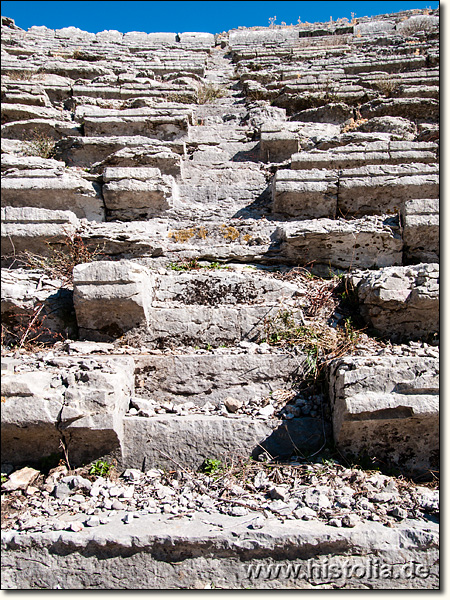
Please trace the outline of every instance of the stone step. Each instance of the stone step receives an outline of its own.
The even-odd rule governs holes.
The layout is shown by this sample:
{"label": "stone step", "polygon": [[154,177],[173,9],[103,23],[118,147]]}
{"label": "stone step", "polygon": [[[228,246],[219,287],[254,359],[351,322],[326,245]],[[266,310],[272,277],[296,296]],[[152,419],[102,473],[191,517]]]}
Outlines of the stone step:
{"label": "stone step", "polygon": [[70,116],[68,112],[58,110],[51,107],[31,105],[32,104],[21,104],[3,103],[2,101],[1,113],[2,125],[6,123],[11,122],[33,119],[52,119],[61,121],[70,120]]}
{"label": "stone step", "polygon": [[1,251],[2,257],[10,256],[13,263],[15,255],[27,251],[42,256],[49,255],[49,245],[55,246],[61,244],[69,237],[74,235],[79,226],[79,221],[73,211],[53,210],[39,208],[6,206],[1,208]]}
{"label": "stone step", "polygon": [[290,264],[305,265],[311,265],[315,272],[324,275],[329,275],[330,268],[341,270],[360,268],[380,268],[385,266],[400,265],[402,261],[402,242],[396,219],[376,216],[370,216],[364,218],[348,221],[323,218],[282,224],[277,228],[276,235],[281,242],[280,253],[284,260]]}
{"label": "stone step", "polygon": [[172,176],[179,179],[182,178],[183,170],[183,163],[180,154],[171,150],[171,148],[161,144],[154,144],[150,143],[142,146],[127,146],[110,154],[103,160],[91,165],[90,171],[94,173],[103,173],[104,167],[137,168],[154,168],[159,169],[162,174]]}
{"label": "stone step", "polygon": [[[325,217],[335,218],[335,214],[348,215],[364,215],[399,212],[406,200],[414,198],[436,198],[439,194],[439,184],[438,165],[434,163],[429,164],[413,162],[409,164],[371,164],[353,169],[329,170],[313,168],[308,170],[279,170],[272,184],[273,212],[303,219]],[[403,142],[391,142],[395,154],[395,145],[400,146],[399,154],[410,154],[402,151]],[[294,154],[293,163],[298,164]],[[343,153],[348,146],[342,149]]]}
{"label": "stone step", "polygon": [[305,365],[305,356],[279,351],[270,352],[268,348],[256,347],[256,353],[244,353],[245,349],[233,354],[226,348],[220,349],[220,353],[208,354],[147,355],[135,357],[135,366],[136,390],[140,397],[155,401],[159,404],[166,401],[179,407],[188,401],[197,406],[203,406],[208,402],[218,407],[228,396],[236,400],[236,410],[239,404],[244,405],[250,402],[259,403],[277,390],[290,388],[297,377],[302,375]]}
{"label": "stone step", "polygon": [[414,266],[394,267],[383,268],[378,271],[355,274],[352,283],[356,290],[361,314],[369,325],[384,335],[394,340],[405,339],[413,339],[439,335],[439,265],[434,263],[422,263]]}
{"label": "stone step", "polygon": [[347,357],[334,361],[330,366],[330,391],[333,414],[334,441],[344,455],[356,456],[361,453],[398,468],[411,476],[422,476],[432,470],[439,470],[439,359],[420,357]]}
{"label": "stone step", "polygon": [[126,116],[122,117],[84,117],[83,121],[84,125],[84,132],[87,137],[111,137],[112,135],[119,136],[142,136],[170,141],[185,138],[188,130],[188,120],[186,116],[163,116],[157,117],[135,116]]}
{"label": "stone step", "polygon": [[413,199],[405,202],[403,206],[401,214],[402,218],[404,249],[404,260],[412,262],[439,262],[439,256],[440,252],[439,243],[439,199]]}
{"label": "stone step", "polygon": [[151,152],[164,152],[169,151],[184,156],[186,151],[185,142],[181,141],[163,141],[143,136],[80,137],[73,136],[59,141],[55,148],[55,158],[62,160],[69,166],[89,167],[93,164],[102,161],[112,154],[122,149],[127,148],[146,147]]}
{"label": "stone step", "polygon": [[[404,589],[412,585],[426,589],[439,588],[439,525],[433,521],[407,520],[388,528],[379,523],[366,523],[354,528],[338,528],[315,521],[267,519],[261,530],[248,529],[261,513],[255,510],[242,517],[195,512],[195,521],[189,516],[175,518],[171,515],[148,514],[124,524],[124,511],[116,513],[109,523],[100,527],[86,527],[78,534],[72,531],[26,532],[8,531],[2,533],[4,589],[32,589],[38,587],[48,589],[141,589],[317,589],[317,585],[353,589],[362,586],[379,589],[386,588],[386,580],[372,575],[382,572],[396,575],[388,578],[389,588]],[[312,561],[310,548],[321,548],[321,559]],[[412,580],[410,566],[423,567]],[[289,575],[288,567],[296,567],[299,576]],[[334,572],[333,583],[329,584],[329,572]],[[295,557],[295,563],[288,562],[286,557]],[[76,565],[73,560],[73,551],[77,557]],[[273,576],[281,572],[283,579]]]}
{"label": "stone step", "polygon": [[[142,327],[142,340],[154,347],[177,345],[212,345],[216,347],[225,343],[234,343],[244,340],[254,341],[264,336],[265,320],[271,314],[276,314],[280,306],[280,300],[287,303],[301,292],[297,287],[255,275],[236,273],[184,273],[156,275],[144,267],[129,261],[124,260],[114,262],[98,261],[94,263],[78,265],[74,268],[74,302],[80,334],[83,338],[98,341],[110,341],[137,327]],[[290,303],[302,319],[295,300]]]}
{"label": "stone step", "polygon": [[[44,139],[44,141],[59,140],[66,136],[79,136],[81,133],[81,126],[76,126],[70,121],[61,121],[45,118],[47,119],[29,119],[7,123],[1,126],[1,133],[2,139],[23,140],[28,143],[32,142],[40,137]],[[32,147],[31,152],[37,152]]]}
{"label": "stone step", "polygon": [[173,468],[173,463],[158,450],[169,451],[171,459],[197,471],[206,459],[213,457],[224,462],[238,456],[256,458],[265,451],[275,458],[287,459],[295,452],[295,448],[301,451],[310,453],[320,448],[324,441],[324,428],[321,419],[311,418],[296,418],[285,421],[278,419],[253,419],[240,416],[235,418],[198,415],[192,415],[181,417],[169,415],[146,418],[126,416],[123,420],[126,443],[124,447],[123,466],[127,468],[147,468],[162,467]]}
{"label": "stone step", "polygon": [[3,177],[1,184],[3,206],[43,208],[54,210],[65,210],[69,205],[77,217],[97,221],[103,221],[105,217],[104,212],[104,205],[99,188],[96,184],[77,175],[64,173],[53,177],[47,176],[40,170],[35,170],[32,176],[15,177],[11,176]]}
{"label": "stone step", "polygon": [[149,87],[149,85],[139,84],[126,84],[118,86],[101,84],[73,84],[73,98],[97,98],[113,100],[130,100],[139,98],[158,99],[166,101],[171,99],[189,103],[195,103],[196,99],[196,93],[192,90],[158,83],[158,87]]}
{"label": "stone step", "polygon": [[389,165],[376,165],[344,170],[339,180],[338,209],[342,215],[378,214],[385,212],[396,212],[400,210],[406,200],[414,198],[435,198],[439,196],[439,164],[414,163],[409,164]]}
{"label": "stone step", "polygon": [[117,220],[145,220],[159,215],[171,207],[177,202],[179,196],[178,187],[171,175],[161,175],[160,169],[145,167],[106,167],[103,172],[103,179],[102,194],[109,219]]}
{"label": "stone step", "polygon": [[[338,188],[339,180],[337,171],[327,171],[314,168],[310,170],[295,171],[291,170],[278,170],[272,184],[273,213],[305,219],[327,217],[335,219],[338,202]],[[293,157],[300,156],[294,153]]]}
{"label": "stone step", "polygon": [[401,98],[379,99],[373,100],[365,104],[360,107],[360,113],[362,118],[369,118],[385,116],[394,116],[402,117],[421,122],[435,122],[439,120],[439,101],[429,97],[421,98],[413,97],[415,98]]}
{"label": "stone step", "polygon": [[437,145],[431,142],[391,142],[377,142],[361,144],[350,144],[325,151],[314,149],[310,151],[293,154],[291,158],[291,168],[295,170],[316,169],[346,169],[378,164],[436,163]]}

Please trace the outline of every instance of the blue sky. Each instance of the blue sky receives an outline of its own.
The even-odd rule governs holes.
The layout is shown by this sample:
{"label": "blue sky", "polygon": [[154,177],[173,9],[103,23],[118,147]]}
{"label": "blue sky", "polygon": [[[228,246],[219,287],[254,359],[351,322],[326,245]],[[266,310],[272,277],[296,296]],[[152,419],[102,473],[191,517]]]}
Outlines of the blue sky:
{"label": "blue sky", "polygon": [[218,33],[242,26],[269,26],[269,18],[276,17],[276,25],[284,22],[288,25],[297,23],[300,16],[302,22],[321,22],[344,17],[351,19],[351,12],[357,14],[355,18],[428,7],[434,9],[439,6],[439,2],[430,0],[421,1],[265,1],[87,1],[14,1],[4,0],[1,4],[2,15],[13,18],[18,26],[25,30],[34,25],[44,25],[52,29],[73,26],[94,33],[109,29],[121,31],[170,32],[200,31]]}

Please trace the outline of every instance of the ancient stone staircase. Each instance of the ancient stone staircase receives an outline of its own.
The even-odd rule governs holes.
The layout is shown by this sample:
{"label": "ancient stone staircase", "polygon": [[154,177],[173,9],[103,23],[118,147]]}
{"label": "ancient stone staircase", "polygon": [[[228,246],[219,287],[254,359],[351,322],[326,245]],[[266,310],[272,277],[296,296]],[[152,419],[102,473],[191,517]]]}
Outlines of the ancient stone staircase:
{"label": "ancient stone staircase", "polygon": [[[238,455],[298,462],[334,444],[343,457],[372,456],[407,475],[420,476],[438,470],[439,196],[439,16],[406,12],[352,24],[236,30],[227,34],[83,32],[73,27],[55,31],[36,26],[25,32],[6,19],[2,25],[2,318],[17,347],[1,357],[6,381],[2,399],[2,462],[18,467],[33,464],[64,447],[73,467],[103,457],[121,468],[172,468],[176,464],[197,470],[205,459],[230,460]],[[340,337],[322,366],[323,387],[310,387],[312,339],[286,343],[288,324],[291,331]],[[330,297],[349,294],[368,330],[361,336],[345,328],[347,314],[337,302],[327,315],[312,310],[327,289]],[[82,255],[67,275],[57,270],[54,257],[72,256],[76,245]],[[40,340],[56,342],[48,349],[22,354],[31,330]]]}

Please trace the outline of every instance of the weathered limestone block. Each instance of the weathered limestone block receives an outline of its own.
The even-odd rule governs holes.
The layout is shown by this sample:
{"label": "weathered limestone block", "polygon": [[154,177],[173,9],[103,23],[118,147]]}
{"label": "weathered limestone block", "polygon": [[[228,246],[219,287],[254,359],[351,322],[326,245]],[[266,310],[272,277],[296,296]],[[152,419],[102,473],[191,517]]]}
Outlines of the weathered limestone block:
{"label": "weathered limestone block", "polygon": [[123,39],[123,33],[116,30],[106,30],[96,33],[95,38],[97,42],[102,43],[122,43]]}
{"label": "weathered limestone block", "polygon": [[355,456],[363,454],[376,458],[382,463],[400,467],[402,471],[411,475],[422,475],[430,470],[439,469],[439,360],[425,357],[373,357],[348,357],[334,361],[330,367],[330,389],[333,414],[334,440],[341,452]]}
{"label": "weathered limestone block", "polygon": [[146,268],[127,260],[113,262],[99,261],[77,265],[73,270],[74,286],[74,303],[78,325],[80,330],[80,337],[97,341],[109,341],[118,337],[130,329],[146,323],[150,315],[150,303],[152,292],[153,278]]}
{"label": "weathered limestone block", "polygon": [[169,148],[162,145],[153,146],[150,144],[146,146],[126,147],[108,156],[102,161],[91,166],[93,172],[102,172],[104,167],[149,167],[159,169],[162,174],[180,178],[182,175],[182,165],[181,156]]}
{"label": "weathered limestone block", "polygon": [[[43,176],[2,178],[1,186],[2,196],[2,206],[43,208],[54,210],[66,210],[69,206],[78,218],[85,218],[92,221],[104,221],[104,205],[98,188],[95,183],[90,182],[79,176],[68,174],[64,174],[58,177],[45,177],[45,171]],[[39,171],[35,171],[38,176]]]}
{"label": "weathered limestone block", "polygon": [[403,21],[402,21],[396,25],[396,30],[400,33],[404,35],[411,35],[419,31],[429,32],[430,31],[439,29],[439,16],[423,15],[414,15]]}
{"label": "weathered limestone block", "polygon": [[172,46],[177,45],[177,34],[170,32],[149,32],[147,39],[149,44],[159,47],[167,45]]}
{"label": "weathered limestone block", "polygon": [[379,271],[355,274],[353,281],[360,304],[360,312],[369,324],[384,335],[388,335],[394,339],[409,338],[417,338],[439,333],[439,264],[423,263],[415,266],[383,268]]}
{"label": "weathered limestone block", "polygon": [[[323,99],[324,106],[309,108],[296,113],[293,119],[296,121],[320,123],[324,123],[341,124],[353,117],[353,108],[344,102],[328,103]],[[283,96],[276,102],[284,106],[284,102],[282,103]],[[283,95],[287,96],[287,102],[289,106],[289,94]],[[358,96],[363,95],[360,92]]]}
{"label": "weathered limestone block", "polygon": [[251,273],[242,273],[218,271],[212,271],[208,273],[191,271],[156,276],[153,300],[155,306],[166,306],[168,301],[188,305],[192,304],[214,306],[225,304],[235,305],[240,304],[259,304],[265,302],[275,302],[290,299],[305,293],[303,289],[299,286],[272,278]]}
{"label": "weathered limestone block", "polygon": [[66,120],[70,120],[69,114],[64,114],[64,112],[56,109],[43,106],[35,106],[28,104],[19,104],[3,103],[2,101],[1,113],[2,125],[6,123],[34,119],[51,119],[63,121]]}
{"label": "weathered limestone block", "polygon": [[64,243],[67,238],[74,235],[80,222],[72,211],[56,211],[44,209],[25,207],[13,207],[7,206],[1,208],[1,255],[5,256],[27,251],[35,254],[46,255],[49,250],[48,244]]}
{"label": "weathered limestone block", "polygon": [[207,354],[203,355],[191,354],[164,356],[148,355],[135,358],[136,370],[136,389],[139,396],[180,404],[190,400],[198,406],[202,406],[207,402],[218,404],[230,396],[245,403],[255,398],[264,398],[275,390],[288,386],[303,368],[304,358],[285,353],[275,354],[223,354],[219,355]]}
{"label": "weathered limestone block", "polygon": [[394,134],[397,139],[409,140],[410,141],[414,140],[417,134],[417,128],[415,124],[407,118],[399,117],[383,116],[385,117],[373,117],[362,123],[358,126],[357,131],[364,132],[385,132]]}
{"label": "weathered limestone block", "polygon": [[188,129],[188,118],[184,116],[148,117],[138,116],[140,117],[85,117],[84,122],[84,127],[85,135],[89,137],[118,135],[131,136],[146,136],[163,140],[174,140],[185,136]]}
{"label": "weathered limestone block", "polygon": [[390,116],[395,117],[401,117],[416,121],[422,121],[426,122],[439,120],[439,102],[431,98],[392,98],[388,99],[376,99],[362,105],[360,108],[361,117],[370,119],[374,117]]}
{"label": "weathered limestone block", "polygon": [[79,61],[68,59],[63,60],[47,60],[40,68],[40,72],[48,74],[58,75],[69,78],[73,80],[81,79],[90,80],[106,75],[113,74],[113,71],[105,66],[88,63],[84,61]]}
{"label": "weathered limestone block", "polygon": [[50,108],[51,104],[50,100],[44,89],[40,85],[30,86],[7,84],[1,91],[1,102],[16,105],[27,105]]}
{"label": "weathered limestone block", "polygon": [[36,134],[54,140],[59,140],[65,136],[77,136],[81,134],[81,127],[75,125],[70,121],[65,121],[50,119],[35,118],[7,123],[1,126],[1,133],[2,139],[22,140],[27,141],[34,141]]}
{"label": "weathered limestone block", "polygon": [[124,451],[123,466],[127,468],[157,467],[173,465],[159,450],[168,453],[168,448],[172,459],[185,465],[189,468],[198,469],[206,459],[212,456],[223,461],[238,456],[258,456],[265,448],[273,457],[286,458],[291,456],[296,448],[310,452],[319,448],[323,440],[322,420],[313,418],[295,418],[288,421],[273,419],[266,421],[243,417],[233,418],[199,415],[189,415],[182,417],[171,416],[143,417],[132,417],[128,416],[124,418],[124,434],[127,441]]}
{"label": "weathered limestone block", "polygon": [[295,45],[298,39],[298,31],[285,29],[266,29],[262,30],[252,30],[232,31],[229,35],[228,43],[231,49],[234,50],[239,51],[239,46],[257,45],[261,47],[270,46],[275,48],[281,46],[286,46],[290,47]]}
{"label": "weathered limestone block", "polygon": [[58,170],[61,172],[65,170],[65,165],[62,161],[58,161],[51,159],[47,159],[36,156],[20,156],[12,154],[6,154],[2,154],[1,167],[2,174],[7,175],[11,172],[15,171],[18,172],[25,170],[34,170],[39,169],[40,171],[47,170],[54,171]]}
{"label": "weathered limestone block", "polygon": [[[19,268],[9,270],[1,269],[1,308],[2,322],[5,327],[5,338],[14,343],[19,343],[25,334],[24,342],[31,339],[36,339],[40,342],[53,342],[62,337],[75,337],[77,330],[71,290],[64,286],[62,279],[51,278],[40,271],[31,271]],[[26,333],[32,321],[32,328],[27,335]]]}
{"label": "weathered limestone block", "polygon": [[402,209],[403,240],[404,244],[404,255],[407,261],[422,262],[439,262],[439,199],[415,199],[405,202]]}
{"label": "weathered limestone block", "polygon": [[69,39],[71,41],[76,41],[81,40],[87,42],[93,42],[96,38],[96,34],[89,32],[84,31],[75,27],[71,26],[55,30],[55,38]]}
{"label": "weathered limestone block", "polygon": [[260,147],[260,154],[263,161],[270,162],[281,162],[288,159],[293,154],[299,151],[300,147],[300,138],[297,132],[287,130],[277,131],[267,131],[261,130]]}
{"label": "weathered limestone block", "polygon": [[275,316],[279,309],[279,305],[273,306],[268,305],[246,306],[235,307],[227,305],[211,306],[197,305],[193,304],[184,307],[152,308],[148,320],[148,332],[144,335],[146,343],[158,348],[185,345],[197,346],[197,345],[218,347],[223,344],[236,343],[242,340],[257,341],[264,337],[265,329],[265,319],[271,316]]}
{"label": "weathered limestone block", "polygon": [[406,200],[420,198],[435,198],[439,196],[439,168],[437,164],[410,163],[412,164],[386,165],[370,165],[354,169],[348,169],[343,171],[339,178],[338,211],[345,215],[353,215],[391,213],[398,212]]}
{"label": "weathered limestone block", "polygon": [[126,220],[144,220],[159,215],[171,207],[178,198],[178,186],[170,175],[161,175],[160,169],[145,167],[107,167],[103,173],[104,184],[102,190],[105,206],[113,219]]}
{"label": "weathered limestone block", "polygon": [[36,461],[61,450],[60,441],[65,443],[71,465],[79,465],[84,461],[92,460],[106,454],[114,453],[120,461],[123,441],[123,418],[134,390],[134,361],[128,357],[108,357],[84,358],[62,357],[40,362],[29,363],[16,368],[16,372],[8,372],[3,376],[2,394],[6,400],[2,403],[2,459],[14,465]]}
{"label": "weathered limestone block", "polygon": [[276,175],[272,184],[273,212],[301,219],[306,219],[326,217],[334,218],[336,214],[338,193],[338,171],[326,171],[315,169],[298,171],[286,170],[279,170]]}
{"label": "weathered limestone block", "polygon": [[382,71],[386,73],[397,73],[413,71],[426,68],[426,56],[402,56],[398,55],[388,59],[381,60],[378,58],[374,60],[372,56],[362,59],[360,55],[353,57],[350,55],[346,60],[343,66],[345,74],[350,74],[369,73],[375,71]]}
{"label": "weathered limestone block", "polygon": [[193,47],[201,49],[209,49],[215,45],[215,38],[214,34],[202,32],[184,32],[179,35],[179,41],[183,47]]}
{"label": "weathered limestone block", "polygon": [[328,275],[328,267],[340,269],[371,268],[378,268],[402,263],[402,241],[395,220],[382,217],[371,216],[351,221],[323,219],[301,221],[283,224],[277,228],[275,235],[281,242],[280,251],[284,259],[291,263],[298,264],[312,264],[314,269],[320,269]]}
{"label": "weathered limestone block", "polygon": [[142,136],[114,136],[112,137],[71,137],[58,142],[55,149],[56,151],[55,158],[62,160],[69,166],[74,166],[89,167],[93,164],[103,160],[111,154],[125,148],[131,148],[140,147],[149,148],[149,152],[162,151],[166,151],[168,147],[174,153],[184,156],[186,150],[184,141],[175,142],[173,141],[162,141]]}
{"label": "weathered limestone block", "polygon": [[381,142],[370,142],[363,144],[350,144],[340,147],[333,148],[328,151],[316,150],[294,154],[291,158],[291,169],[297,169],[346,169],[360,167],[367,165],[419,163],[435,163],[437,146],[433,143],[417,142]]}

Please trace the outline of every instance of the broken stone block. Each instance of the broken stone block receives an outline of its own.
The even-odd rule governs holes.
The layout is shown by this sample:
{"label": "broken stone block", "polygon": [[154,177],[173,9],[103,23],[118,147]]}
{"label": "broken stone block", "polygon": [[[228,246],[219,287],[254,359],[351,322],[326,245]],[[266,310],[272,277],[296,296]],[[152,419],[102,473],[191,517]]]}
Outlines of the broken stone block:
{"label": "broken stone block", "polygon": [[335,360],[330,366],[330,396],[332,405],[334,440],[340,451],[346,455],[375,457],[381,464],[395,466],[412,476],[423,475],[429,470],[439,469],[439,359],[420,357],[372,356],[368,357],[348,357]]}
{"label": "broken stone block", "polygon": [[180,178],[182,174],[182,164],[180,155],[172,151],[169,147],[161,145],[153,147],[150,144],[146,146],[130,147],[126,147],[106,157],[104,161],[92,165],[92,172],[102,172],[105,167],[139,167],[156,168],[160,170],[162,174]]}
{"label": "broken stone block", "polygon": [[414,199],[405,202],[402,209],[403,240],[404,244],[404,253],[405,259],[409,262],[439,262],[439,199]]}
{"label": "broken stone block", "polygon": [[329,275],[329,268],[342,269],[355,269],[362,265],[366,268],[378,268],[402,263],[402,243],[397,222],[394,218],[388,218],[373,216],[369,216],[351,221],[326,219],[326,218],[285,223],[277,228],[275,236],[281,243],[280,251],[284,259],[290,263],[303,265],[312,263],[313,269],[325,275]]}
{"label": "broken stone block", "polygon": [[81,338],[96,341],[110,341],[122,335],[127,331],[142,324],[146,324],[150,316],[150,306],[152,294],[153,279],[150,273],[146,268],[127,260],[115,261],[117,262],[99,261],[77,265],[73,270],[74,288],[74,305]]}
{"label": "broken stone block", "polygon": [[364,319],[374,328],[381,333],[390,337],[395,340],[418,338],[437,334],[439,330],[439,265],[432,263],[423,263],[414,266],[402,267],[398,266],[383,268],[378,271],[358,273],[351,277],[352,283],[355,288],[360,306],[360,312]]}
{"label": "broken stone block", "polygon": [[62,357],[43,361],[36,360],[20,366],[20,371],[5,374],[2,378],[2,392],[4,400],[1,413],[2,425],[2,457],[13,465],[38,461],[45,457],[62,451],[61,440],[65,446],[70,462],[74,465],[112,453],[120,460],[123,437],[123,418],[134,390],[134,361],[128,357],[113,358],[109,357],[83,358]]}
{"label": "broken stone block", "polygon": [[334,218],[336,213],[338,186],[337,187],[338,176],[337,172],[313,169],[304,171],[281,170],[277,172],[272,185],[273,212],[301,219],[308,219],[325,217]]}
{"label": "broken stone block", "polygon": [[339,178],[338,211],[344,215],[353,215],[391,213],[397,213],[406,200],[418,198],[435,198],[439,196],[439,169],[437,164],[410,163],[412,164],[386,165],[370,165],[358,168],[344,170]]}
{"label": "broken stone block", "polygon": [[110,214],[110,218],[121,220],[144,220],[160,214],[171,207],[178,198],[178,187],[172,177],[167,175],[161,175],[160,169],[145,167],[107,167],[103,173],[104,184],[102,190],[105,205]]}

